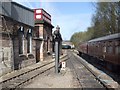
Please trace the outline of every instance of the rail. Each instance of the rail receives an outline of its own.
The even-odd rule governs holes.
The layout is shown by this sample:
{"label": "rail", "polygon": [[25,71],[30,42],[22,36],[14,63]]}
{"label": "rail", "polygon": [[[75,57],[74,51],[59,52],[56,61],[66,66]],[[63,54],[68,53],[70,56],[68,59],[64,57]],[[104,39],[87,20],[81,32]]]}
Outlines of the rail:
{"label": "rail", "polygon": [[[54,66],[55,68],[55,66],[54,62],[56,61],[52,61],[48,63],[41,66],[36,67],[36,68],[26,71],[18,75],[16,75],[8,79],[6,79],[0,82],[0,85],[2,85],[2,89],[6,89],[4,88],[15,90],[15,89],[20,87],[25,84],[25,83],[30,81],[36,77],[49,70],[53,68]],[[66,58],[65,59],[66,55],[65,55],[59,59],[61,59],[61,62],[63,59],[63,62]]]}
{"label": "rail", "polygon": [[74,52],[73,54],[77,61],[78,61],[83,65],[85,66],[88,71],[90,71],[97,81],[101,83],[106,89],[107,90],[115,90],[117,88],[113,88],[108,85],[103,81],[105,80],[100,79],[98,74],[96,73],[94,73],[96,72],[92,70],[84,61],[80,60],[79,61],[77,57],[75,56],[77,56]]}

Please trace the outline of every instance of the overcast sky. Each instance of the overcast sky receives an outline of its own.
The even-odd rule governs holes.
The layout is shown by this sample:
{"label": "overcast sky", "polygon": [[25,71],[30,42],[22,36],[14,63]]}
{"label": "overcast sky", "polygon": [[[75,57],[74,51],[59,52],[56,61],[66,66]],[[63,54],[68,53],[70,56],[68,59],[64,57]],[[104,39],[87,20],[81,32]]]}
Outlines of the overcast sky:
{"label": "overcast sky", "polygon": [[[91,27],[91,20],[92,16],[95,12],[95,8],[93,4],[94,3],[96,2],[69,2],[71,1],[63,2],[46,2],[48,1],[44,2],[35,0],[30,2],[30,0],[23,0],[25,1],[17,0],[13,0],[23,5],[32,9],[39,8],[43,8],[45,10],[51,15],[52,19],[52,24],[55,28],[58,24],[60,27],[60,31],[64,40],[69,40],[71,38],[72,34],[74,34],[76,32],[88,30],[87,29],[90,25]],[[55,29],[54,27],[53,32]]]}

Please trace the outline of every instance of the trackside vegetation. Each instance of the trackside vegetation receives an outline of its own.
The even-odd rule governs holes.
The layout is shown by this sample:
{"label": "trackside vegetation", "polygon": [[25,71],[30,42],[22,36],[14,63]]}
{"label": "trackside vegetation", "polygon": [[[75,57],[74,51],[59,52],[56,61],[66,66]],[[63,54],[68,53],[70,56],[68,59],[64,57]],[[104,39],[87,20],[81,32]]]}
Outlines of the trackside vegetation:
{"label": "trackside vegetation", "polygon": [[88,27],[87,31],[81,32],[77,32],[72,35],[70,40],[75,46],[76,47],[77,47],[79,43],[85,42],[92,39],[108,35],[118,33],[120,32],[120,1],[118,2],[102,2],[92,3],[96,10],[92,17],[92,20],[91,27]]}

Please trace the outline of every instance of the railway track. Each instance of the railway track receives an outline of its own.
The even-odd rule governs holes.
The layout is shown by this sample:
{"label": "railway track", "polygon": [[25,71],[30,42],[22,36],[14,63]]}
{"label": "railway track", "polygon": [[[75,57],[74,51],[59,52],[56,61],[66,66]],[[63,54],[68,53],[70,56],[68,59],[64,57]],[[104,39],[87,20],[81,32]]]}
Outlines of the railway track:
{"label": "railway track", "polygon": [[29,82],[38,76],[47,71],[54,67],[54,63],[53,62],[48,64],[47,64],[43,66],[32,70],[24,73],[22,74],[7,80],[1,83],[2,84],[2,88],[4,89],[8,88],[6,89],[14,89],[22,87],[24,84]]}
{"label": "railway track", "polygon": [[103,87],[104,87],[108,90],[119,90],[120,89],[119,85],[116,81],[112,80],[114,79],[112,78],[108,75],[102,71],[98,71],[100,70],[94,68],[92,65],[88,65],[88,63],[83,60],[79,60],[82,59],[77,55],[74,53],[74,56],[76,59],[77,60],[83,64],[94,76],[96,80],[100,82],[101,85],[102,83]]}
{"label": "railway track", "polygon": [[[35,78],[40,75],[48,71],[53,68],[54,68],[55,64],[55,62],[53,61],[50,62],[41,66],[35,68],[22,73],[18,75],[16,75],[12,77],[1,82],[0,83],[0,84],[2,88],[2,90],[6,89],[10,90],[14,90],[18,88],[21,88],[25,85],[29,83]],[[66,56],[65,56],[60,59],[64,61],[65,59],[66,61]]]}
{"label": "railway track", "polygon": [[76,76],[80,84],[83,89],[84,90],[86,88],[102,88],[103,90],[107,90],[112,89],[110,88],[106,85],[105,84],[105,83],[98,78],[98,74],[97,76],[96,73],[89,68],[83,61],[76,57],[76,54],[75,54],[71,52],[69,52],[68,56],[71,60],[69,61],[71,62],[73,67],[75,71]]}
{"label": "railway track", "polygon": [[[64,57],[63,57],[61,61],[66,61],[66,60],[70,62],[71,64],[71,68],[72,66],[74,70],[73,70],[75,74],[75,76],[77,79],[79,83],[82,88],[82,90],[86,89],[87,88],[95,88],[95,89],[96,90],[96,88],[101,88],[104,90],[107,90],[105,89],[109,90],[108,86],[103,83],[98,77],[98,75],[96,75],[96,73],[89,68],[84,62],[77,57],[77,55],[71,52],[68,52],[68,55]],[[55,63],[56,62],[52,61],[48,63],[43,65],[27,71],[15,76],[5,80],[1,82],[0,81],[0,85],[1,85],[3,90],[6,89],[14,90],[18,88],[21,88],[27,84],[28,84],[38,76],[41,75],[46,72],[52,69],[53,67],[54,69]]]}

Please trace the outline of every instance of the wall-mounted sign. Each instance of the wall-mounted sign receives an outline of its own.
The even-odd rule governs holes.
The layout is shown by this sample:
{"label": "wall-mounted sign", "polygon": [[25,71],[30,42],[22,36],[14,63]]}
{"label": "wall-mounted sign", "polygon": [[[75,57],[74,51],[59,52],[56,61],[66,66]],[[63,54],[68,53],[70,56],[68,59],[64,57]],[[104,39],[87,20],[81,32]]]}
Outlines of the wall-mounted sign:
{"label": "wall-mounted sign", "polygon": [[35,9],[34,12],[34,19],[37,20],[43,20],[51,24],[51,15],[46,12],[45,10],[40,8],[41,9]]}

